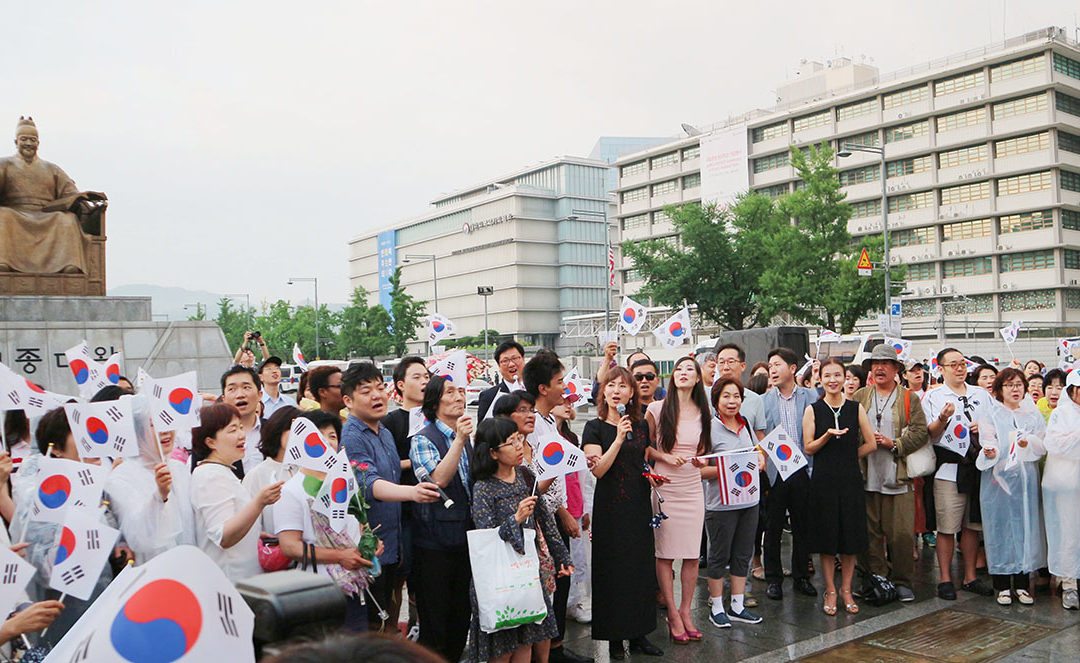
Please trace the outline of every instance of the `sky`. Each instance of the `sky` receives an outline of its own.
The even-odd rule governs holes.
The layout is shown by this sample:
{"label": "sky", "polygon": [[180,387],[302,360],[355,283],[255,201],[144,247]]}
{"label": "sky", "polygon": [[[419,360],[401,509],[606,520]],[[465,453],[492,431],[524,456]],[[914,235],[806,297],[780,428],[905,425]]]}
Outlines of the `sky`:
{"label": "sky", "polygon": [[285,285],[288,277],[319,277],[321,301],[344,302],[348,297],[347,240],[357,235],[422,213],[436,196],[561,155],[587,155],[599,136],[676,136],[681,122],[703,125],[773,103],[776,86],[792,76],[800,60],[867,55],[883,74],[1052,25],[1065,27],[1074,40],[1080,7],[1074,0],[906,0],[902,2],[766,2],[623,0],[309,2],[68,2],[12,3],[4,8],[6,37],[0,43],[5,72],[0,117],[13,131],[19,115],[33,115],[41,135],[40,156],[59,165],[83,188],[109,194],[107,259],[109,287],[140,283],[251,295],[252,302],[309,299],[310,291]]}

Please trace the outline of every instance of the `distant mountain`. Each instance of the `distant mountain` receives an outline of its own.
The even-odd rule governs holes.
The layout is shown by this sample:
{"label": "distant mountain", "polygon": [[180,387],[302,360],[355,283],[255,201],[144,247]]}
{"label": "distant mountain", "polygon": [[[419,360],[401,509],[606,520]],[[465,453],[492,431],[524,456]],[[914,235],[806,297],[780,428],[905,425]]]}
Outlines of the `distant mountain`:
{"label": "distant mountain", "polygon": [[[112,296],[136,296],[152,298],[152,312],[156,320],[185,320],[195,314],[195,304],[201,304],[207,312],[207,318],[214,318],[218,309],[218,302],[224,295],[207,291],[186,289],[180,287],[160,286],[149,284],[130,284],[107,289],[107,295]],[[320,302],[334,312],[343,309],[345,304],[330,302]],[[244,298],[233,296],[234,304],[241,306],[246,304]],[[313,302],[308,298],[295,303],[311,306]],[[259,301],[252,301],[251,305],[257,309],[261,306]]]}

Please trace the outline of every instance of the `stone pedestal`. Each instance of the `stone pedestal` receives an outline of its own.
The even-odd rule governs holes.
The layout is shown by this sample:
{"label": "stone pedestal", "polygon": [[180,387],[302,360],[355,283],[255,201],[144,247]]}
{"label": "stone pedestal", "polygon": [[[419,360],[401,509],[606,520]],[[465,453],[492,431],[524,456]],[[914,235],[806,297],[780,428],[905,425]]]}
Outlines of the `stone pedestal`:
{"label": "stone pedestal", "polygon": [[223,334],[215,323],[208,321],[159,322],[151,320],[151,298],[131,297],[72,297],[17,296],[0,298],[0,361],[22,375],[52,391],[68,394],[77,393],[76,386],[68,368],[64,351],[86,339],[94,357],[102,361],[115,352],[123,352],[125,360],[124,372],[133,382],[140,367],[154,377],[165,377],[192,370],[198,371],[200,390],[215,392],[220,390],[220,375],[230,366],[232,357]]}

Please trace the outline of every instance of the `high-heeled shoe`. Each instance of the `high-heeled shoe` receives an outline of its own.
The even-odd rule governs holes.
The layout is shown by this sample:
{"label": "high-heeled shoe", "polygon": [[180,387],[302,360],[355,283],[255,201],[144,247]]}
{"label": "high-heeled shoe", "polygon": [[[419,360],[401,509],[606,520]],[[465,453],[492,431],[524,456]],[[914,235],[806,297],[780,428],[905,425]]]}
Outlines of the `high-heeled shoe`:
{"label": "high-heeled shoe", "polygon": [[695,642],[703,640],[703,633],[698,630],[687,629],[686,634],[690,641]]}
{"label": "high-heeled shoe", "polygon": [[834,602],[831,606],[826,603],[831,597],[835,601],[838,594],[834,591],[826,591],[823,595],[823,602],[822,609],[825,614],[831,616],[835,616],[837,613],[837,607]]}
{"label": "high-heeled shoe", "polygon": [[858,614],[860,610],[859,606],[855,602],[851,591],[843,592],[847,596],[844,600],[844,609],[849,614]]}
{"label": "high-heeled shoe", "polygon": [[669,635],[671,642],[677,645],[685,645],[689,644],[690,640],[689,634],[685,632],[680,635],[676,635],[669,625]]}

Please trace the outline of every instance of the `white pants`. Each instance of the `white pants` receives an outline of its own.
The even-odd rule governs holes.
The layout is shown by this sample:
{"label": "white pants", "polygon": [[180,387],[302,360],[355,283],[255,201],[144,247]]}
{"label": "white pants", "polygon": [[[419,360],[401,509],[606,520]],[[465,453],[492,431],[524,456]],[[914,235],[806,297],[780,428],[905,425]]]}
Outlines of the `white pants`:
{"label": "white pants", "polygon": [[[581,534],[578,538],[570,540],[570,546],[571,560],[575,568],[571,580],[571,584],[567,605],[572,606],[580,604],[591,608],[591,530],[586,530],[582,527]],[[581,519],[578,519],[579,525],[581,525]]]}

